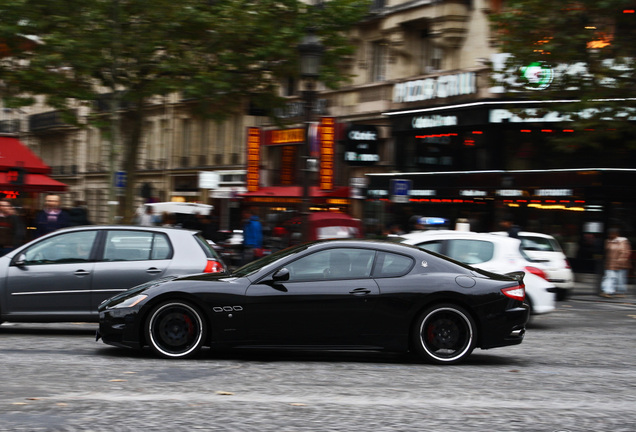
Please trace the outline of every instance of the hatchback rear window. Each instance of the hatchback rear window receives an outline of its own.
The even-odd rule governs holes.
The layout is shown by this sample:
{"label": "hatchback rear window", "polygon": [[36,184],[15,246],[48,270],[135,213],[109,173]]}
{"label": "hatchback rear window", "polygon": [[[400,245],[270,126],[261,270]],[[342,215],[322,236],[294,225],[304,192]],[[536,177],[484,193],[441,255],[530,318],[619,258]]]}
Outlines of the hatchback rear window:
{"label": "hatchback rear window", "polygon": [[487,262],[493,259],[494,253],[494,243],[487,241],[463,239],[448,240],[448,249],[446,255],[460,262],[471,265]]}

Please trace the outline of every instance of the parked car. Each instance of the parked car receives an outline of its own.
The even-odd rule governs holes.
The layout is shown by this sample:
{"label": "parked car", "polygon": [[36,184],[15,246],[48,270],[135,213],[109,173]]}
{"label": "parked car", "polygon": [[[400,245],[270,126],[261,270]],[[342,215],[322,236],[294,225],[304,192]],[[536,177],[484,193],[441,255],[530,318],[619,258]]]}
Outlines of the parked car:
{"label": "parked car", "polygon": [[99,335],[106,344],[140,349],[147,346],[158,356],[175,359],[194,356],[204,345],[216,348],[236,347],[326,349],[348,349],[403,351],[412,350],[425,359],[440,364],[456,363],[466,358],[476,347],[486,349],[522,343],[529,311],[524,299],[523,273],[505,276],[473,268],[412,246],[377,240],[338,239],[310,242],[282,250],[241,267],[229,275],[195,275],[143,284],[100,304]]}
{"label": "parked car", "polygon": [[401,242],[439,253],[469,265],[492,272],[503,273],[515,271],[522,271],[526,273],[524,280],[527,294],[526,299],[531,308],[531,314],[541,314],[551,312],[555,309],[555,285],[547,280],[547,275],[525,256],[521,248],[521,241],[513,238],[484,233],[447,230],[415,232],[403,235],[397,238]]}
{"label": "parked car", "polygon": [[93,225],[63,229],[36,239],[0,258],[0,321],[42,322],[85,321],[98,321],[97,307],[104,300],[141,283],[172,275],[181,275],[204,272],[225,272],[225,265],[219,256],[196,231],[173,228],[127,226],[97,226]]}
{"label": "parked car", "polygon": [[[567,298],[574,286],[574,275],[568,260],[559,243],[553,236],[541,233],[522,231],[518,233],[521,241],[521,246],[526,255],[530,257],[533,263],[542,269],[547,274],[547,280],[553,283],[557,287],[556,296],[557,300],[563,300]],[[503,232],[497,232],[494,234],[503,235],[508,235]]]}

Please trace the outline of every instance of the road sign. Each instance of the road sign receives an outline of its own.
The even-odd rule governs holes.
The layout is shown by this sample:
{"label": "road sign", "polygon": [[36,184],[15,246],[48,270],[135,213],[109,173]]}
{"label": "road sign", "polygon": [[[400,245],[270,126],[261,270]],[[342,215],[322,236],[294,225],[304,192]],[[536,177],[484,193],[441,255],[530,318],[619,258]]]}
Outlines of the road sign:
{"label": "road sign", "polygon": [[392,179],[390,187],[391,193],[391,201],[395,203],[408,203],[409,201],[412,184],[412,180],[396,179]]}

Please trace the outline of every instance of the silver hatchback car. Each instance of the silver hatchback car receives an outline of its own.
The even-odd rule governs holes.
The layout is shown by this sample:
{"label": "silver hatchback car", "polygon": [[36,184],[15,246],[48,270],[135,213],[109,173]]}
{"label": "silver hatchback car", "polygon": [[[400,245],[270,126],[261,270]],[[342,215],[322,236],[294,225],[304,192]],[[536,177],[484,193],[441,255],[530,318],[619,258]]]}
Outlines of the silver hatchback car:
{"label": "silver hatchback car", "polygon": [[35,322],[98,321],[97,307],[102,301],[139,284],[165,277],[206,272],[210,273],[223,272],[227,269],[221,258],[196,231],[174,228],[128,226],[119,225],[115,226],[89,226],[66,228],[36,239],[22,246],[0,258],[0,321]]}

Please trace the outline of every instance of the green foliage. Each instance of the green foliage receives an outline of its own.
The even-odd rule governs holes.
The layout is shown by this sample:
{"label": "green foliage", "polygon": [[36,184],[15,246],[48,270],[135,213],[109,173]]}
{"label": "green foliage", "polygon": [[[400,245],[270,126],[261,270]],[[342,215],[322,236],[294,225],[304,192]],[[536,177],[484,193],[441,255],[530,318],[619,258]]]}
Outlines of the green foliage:
{"label": "green foliage", "polygon": [[[50,106],[66,111],[79,101],[98,101],[103,93],[117,94],[121,106],[126,107],[124,165],[134,169],[141,134],[144,100],[152,96],[178,92],[194,101],[198,113],[220,118],[243,109],[248,98],[265,108],[279,104],[278,85],[285,78],[299,75],[297,46],[310,26],[321,37],[326,50],[321,79],[332,88],[347,79],[337,67],[339,59],[353,50],[346,37],[347,30],[366,14],[370,0],[330,0],[321,7],[310,7],[298,0],[1,0],[0,5],[0,40],[10,47],[0,59],[0,79],[4,85],[0,96],[14,104],[29,103],[31,95],[46,95]],[[39,43],[24,49],[19,43],[27,35],[37,36]],[[129,172],[127,201],[134,187],[134,172]]]}
{"label": "green foliage", "polygon": [[[636,13],[623,13],[636,7],[632,0],[580,0],[547,2],[542,0],[509,0],[504,3],[504,10],[491,16],[492,27],[500,44],[500,52],[511,54],[502,73],[493,75],[499,85],[503,82],[510,96],[549,100],[564,99],[578,101],[558,106],[550,106],[550,110],[559,112],[573,119],[572,126],[582,129],[603,129],[606,135],[587,134],[589,142],[577,143],[575,147],[583,145],[596,146],[600,144],[597,140],[615,140],[627,145],[634,145],[631,138],[621,132],[632,128],[627,118],[636,116],[636,87]],[[550,86],[544,90],[526,91],[519,69],[533,62],[551,66],[556,75]],[[562,138],[563,148],[573,148],[566,138]],[[611,132],[607,132],[608,120],[613,118]],[[608,99],[621,99],[612,102]]]}

